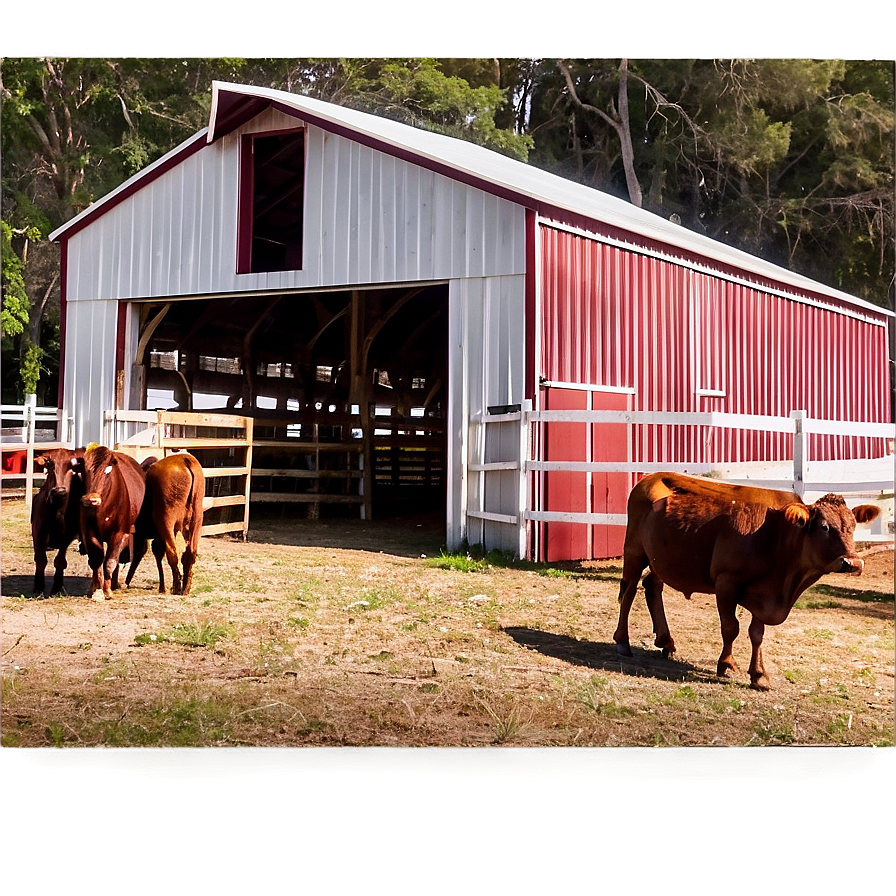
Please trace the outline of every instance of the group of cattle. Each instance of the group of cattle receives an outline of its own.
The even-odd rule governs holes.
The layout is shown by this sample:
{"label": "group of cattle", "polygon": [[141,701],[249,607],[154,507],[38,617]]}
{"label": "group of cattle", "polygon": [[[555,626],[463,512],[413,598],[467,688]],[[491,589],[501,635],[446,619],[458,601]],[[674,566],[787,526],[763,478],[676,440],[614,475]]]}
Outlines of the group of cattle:
{"label": "group of cattle", "polygon": [[[183,452],[160,459],[150,458],[141,464],[127,454],[92,444],[88,449],[58,449],[35,459],[47,476],[32,505],[31,523],[35,565],[34,594],[44,595],[48,550],[56,549],[55,572],[50,593],[62,593],[67,549],[77,539],[92,571],[91,595],[98,600],[111,599],[113,589],[118,589],[118,564],[131,560],[126,583],[130,582],[151,540],[157,563],[160,594],[165,592],[163,556],[172,569],[172,592],[186,595],[190,590],[202,524],[205,481],[201,466],[194,456]],[[186,546],[179,559],[176,536],[181,532]],[[184,573],[177,567],[180,559]]]}
{"label": "group of cattle", "polygon": [[[766,625],[782,624],[802,592],[828,573],[861,573],[864,563],[856,551],[853,534],[857,523],[869,522],[880,514],[876,505],[861,505],[850,510],[841,496],[829,494],[808,506],[794,493],[731,484],[674,473],[654,473],[638,482],[629,495],[618,625],[614,637],[619,655],[631,656],[627,621],[642,573],[646,601],[653,624],[656,645],[667,657],[676,651],[662,605],[664,584],[690,597],[693,593],[715,594],[724,644],[716,670],[721,677],[737,669],[731,649],[739,632],[738,605],[752,614],[749,630],[752,652],[749,672],[752,688],[767,690],[770,686],[760,651]],[[160,593],[164,593],[163,555],[172,569],[174,593],[189,594],[203,516],[204,477],[200,464],[189,453],[138,463],[130,457],[102,446],[73,451],[59,450],[40,459],[48,477],[35,500],[32,517],[35,564],[35,593],[43,593],[47,549],[57,548],[52,593],[62,591],[66,549],[77,537],[93,571],[92,593],[96,599],[110,598],[126,548],[131,551],[128,585],[151,538],[158,567]],[[183,576],[179,573],[175,537],[181,531],[186,544],[182,559]]]}

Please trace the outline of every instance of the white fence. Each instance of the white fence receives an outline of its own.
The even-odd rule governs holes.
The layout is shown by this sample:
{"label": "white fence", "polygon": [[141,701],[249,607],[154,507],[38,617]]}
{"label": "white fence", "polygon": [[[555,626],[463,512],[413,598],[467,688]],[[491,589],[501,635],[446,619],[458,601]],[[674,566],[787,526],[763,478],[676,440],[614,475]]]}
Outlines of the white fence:
{"label": "white fence", "polygon": [[7,493],[12,491],[17,494],[23,488],[27,508],[31,506],[35,481],[42,482],[46,474],[34,473],[34,457],[36,452],[49,451],[64,447],[72,448],[73,419],[66,416],[61,409],[37,406],[36,395],[28,395],[23,405],[0,405],[2,417],[2,437],[0,441],[0,450],[3,456],[2,476],[0,486]]}
{"label": "white fence", "polygon": [[[709,412],[705,413],[603,410],[532,410],[528,405],[521,410],[508,413],[478,415],[473,421],[480,431],[471,441],[473,447],[466,477],[478,477],[474,505],[464,508],[469,521],[489,522],[516,528],[516,533],[502,542],[517,545],[519,556],[526,556],[528,522],[560,522],[617,526],[626,524],[626,513],[567,512],[533,509],[533,475],[561,472],[645,474],[658,471],[682,472],[708,476],[729,482],[792,491],[808,501],[808,494],[842,493],[850,505],[869,499],[891,508],[857,537],[862,541],[893,542],[894,537],[890,527],[894,486],[893,442],[896,432],[894,424],[823,420],[808,417],[804,411],[793,411],[790,417],[757,416]],[[602,461],[549,461],[531,458],[532,446],[539,443],[534,427],[552,423],[610,424],[726,428],[736,430],[787,433],[793,435],[793,457],[791,462],[765,463]],[[808,437],[813,434],[858,436],[885,440],[889,450],[887,456],[840,462],[814,461],[809,457]],[[514,423],[519,428],[517,456],[505,437],[505,452],[501,460],[485,461],[486,429]],[[507,474],[514,471],[519,481],[518,509],[512,511],[506,506]],[[499,474],[504,474],[500,494],[505,505],[500,513],[490,505],[489,498],[500,491],[487,484]]]}

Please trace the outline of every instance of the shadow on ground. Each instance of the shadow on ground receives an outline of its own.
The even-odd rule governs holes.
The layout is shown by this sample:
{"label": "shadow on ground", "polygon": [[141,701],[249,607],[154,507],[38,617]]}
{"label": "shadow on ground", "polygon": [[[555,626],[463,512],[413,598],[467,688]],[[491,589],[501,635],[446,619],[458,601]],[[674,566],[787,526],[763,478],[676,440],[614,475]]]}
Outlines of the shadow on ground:
{"label": "shadow on ground", "polygon": [[590,668],[617,672],[637,676],[647,676],[663,680],[678,681],[685,679],[717,680],[716,676],[691,664],[671,658],[664,658],[659,650],[648,652],[633,647],[633,657],[622,657],[617,654],[615,643],[603,643],[580,640],[571,637],[523,627],[507,627],[502,630],[521,646],[574,665]]}
{"label": "shadow on ground", "polygon": [[418,515],[412,514],[369,520],[336,518],[311,520],[307,519],[279,519],[254,517],[250,523],[248,542],[367,551],[405,557],[436,556],[446,545],[446,524],[444,514],[427,513]]}
{"label": "shadow on ground", "polygon": [[[0,593],[8,597],[18,597],[22,596],[35,599],[41,599],[50,595],[33,595],[33,589],[34,579],[33,575],[4,575],[0,580]],[[91,576],[66,575],[64,581],[64,589],[62,596],[80,597],[89,595],[91,582]],[[46,579],[46,589],[51,588],[52,578],[52,565]]]}

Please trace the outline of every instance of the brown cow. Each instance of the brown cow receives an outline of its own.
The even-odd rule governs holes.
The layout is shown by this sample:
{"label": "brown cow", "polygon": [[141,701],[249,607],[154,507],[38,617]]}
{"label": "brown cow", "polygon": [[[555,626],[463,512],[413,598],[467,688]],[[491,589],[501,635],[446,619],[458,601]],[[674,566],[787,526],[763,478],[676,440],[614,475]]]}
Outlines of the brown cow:
{"label": "brown cow", "polygon": [[[194,564],[198,555],[198,547],[203,519],[203,501],[205,494],[205,481],[201,466],[195,457],[187,453],[172,454],[147,467],[145,498],[136,523],[134,557],[128,572],[126,584],[130,584],[139,563],[146,551],[148,539],[152,539],[159,577],[159,593],[165,593],[165,585],[162,558],[166,556],[172,572],[172,593],[177,594],[190,594]],[[181,531],[186,546],[182,556],[183,578],[179,570],[176,537]]]}
{"label": "brown cow", "polygon": [[91,446],[84,454],[81,463],[84,474],[85,495],[81,501],[80,523],[82,544],[87,553],[89,565],[93,571],[92,594],[95,600],[112,599],[111,591],[118,588],[118,566],[122,551],[128,545],[145,493],[145,471],[132,457],[103,446]]}
{"label": "brown cow", "polygon": [[629,495],[618,625],[614,637],[619,655],[630,656],[628,618],[642,571],[649,566],[643,585],[655,635],[655,644],[667,657],[676,651],[664,613],[662,593],[664,583],[690,597],[692,593],[715,594],[720,619],[723,647],[716,670],[720,677],[737,668],[731,651],[740,629],[735,610],[739,604],[752,614],[749,634],[753,650],[749,670],[752,688],[768,690],[771,684],[762,662],[761,647],[765,626],[783,623],[799,596],[825,574],[837,572],[860,574],[865,562],[856,554],[853,535],[856,523],[874,520],[880,511],[875,505],[861,505],[850,511],[840,495],[829,494],[807,507],[796,494],[731,484],[673,473],[655,473],[638,482]]}
{"label": "brown cow", "polygon": [[45,570],[48,562],[47,551],[51,549],[58,550],[54,562],[55,572],[50,593],[55,594],[63,592],[63,571],[67,568],[66,555],[67,548],[79,534],[80,500],[84,493],[83,476],[78,466],[77,457],[83,457],[83,448],[76,451],[63,448],[34,457],[35,463],[44,470],[46,477],[32,504],[31,517],[32,538],[34,550],[35,572],[33,594],[43,596],[45,588]]}

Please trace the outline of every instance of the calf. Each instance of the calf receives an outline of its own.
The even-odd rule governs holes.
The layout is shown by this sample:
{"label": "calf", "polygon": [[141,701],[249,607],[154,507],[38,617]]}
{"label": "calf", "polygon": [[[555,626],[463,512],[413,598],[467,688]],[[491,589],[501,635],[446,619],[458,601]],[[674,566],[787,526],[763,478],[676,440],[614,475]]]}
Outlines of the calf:
{"label": "calf", "polygon": [[692,593],[715,594],[720,619],[723,647],[716,669],[719,677],[737,669],[731,650],[740,628],[735,612],[739,604],[752,614],[749,634],[753,650],[749,669],[752,688],[768,691],[770,682],[763,664],[761,648],[765,626],[783,623],[799,596],[825,574],[837,572],[860,574],[865,563],[855,552],[853,533],[857,522],[869,522],[880,512],[875,505],[861,505],[850,511],[841,496],[829,493],[808,507],[793,493],[735,485],[673,473],[655,473],[639,481],[629,496],[620,599],[620,616],[614,637],[619,655],[630,656],[628,617],[643,569],[651,568],[643,583],[657,645],[667,657],[676,651],[665,616],[662,595],[664,583],[689,598]]}
{"label": "calf", "polygon": [[82,546],[86,551],[93,574],[91,589],[95,600],[112,599],[111,591],[118,588],[118,566],[122,551],[129,543],[145,494],[145,471],[132,457],[103,446],[91,446],[81,460],[85,494],[81,501],[80,520]]}
{"label": "calf", "polygon": [[54,594],[64,592],[63,581],[64,571],[67,567],[66,554],[67,548],[79,534],[80,500],[84,493],[83,475],[80,468],[78,457],[83,458],[83,450],[58,449],[35,457],[35,463],[44,470],[46,477],[32,504],[31,525],[35,567],[33,594],[43,596],[45,588],[45,570],[48,562],[47,551],[51,549],[58,550],[54,562],[55,572],[50,592]]}
{"label": "calf", "polygon": [[[203,518],[203,501],[205,494],[204,474],[198,460],[188,453],[172,454],[147,467],[145,497],[136,523],[134,555],[125,583],[129,585],[139,563],[146,551],[148,540],[153,540],[153,551],[157,564],[159,580],[159,593],[166,593],[162,557],[166,557],[172,572],[172,593],[177,594],[190,594],[194,564],[198,555],[198,547]],[[185,549],[180,560],[183,567],[183,578],[179,570],[176,537],[181,532],[185,542]]]}

